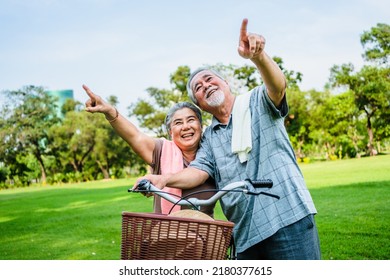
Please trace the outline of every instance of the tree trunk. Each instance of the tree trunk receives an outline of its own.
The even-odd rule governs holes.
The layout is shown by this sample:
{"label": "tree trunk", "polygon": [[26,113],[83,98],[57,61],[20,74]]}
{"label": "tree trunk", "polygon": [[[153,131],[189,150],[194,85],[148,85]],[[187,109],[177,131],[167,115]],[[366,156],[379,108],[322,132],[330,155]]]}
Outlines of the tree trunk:
{"label": "tree trunk", "polygon": [[37,158],[40,168],[41,172],[41,180],[42,184],[46,184],[46,177],[47,179],[45,167],[43,161],[43,160],[40,156],[38,157]]}
{"label": "tree trunk", "polygon": [[47,179],[46,171],[44,163],[42,156],[42,155],[39,149],[39,145],[36,141],[32,141],[33,145],[35,146],[35,150],[33,152],[34,157],[35,157],[39,164],[41,172],[41,180],[42,184],[46,184],[46,177]]}
{"label": "tree trunk", "polygon": [[103,174],[104,178],[104,179],[108,179],[110,178],[109,175],[109,169],[104,167],[102,163],[98,160],[96,160],[97,163],[99,167]]}
{"label": "tree trunk", "polygon": [[368,140],[367,149],[368,147],[367,154],[371,156],[372,156],[376,155],[376,151],[375,151],[373,143],[374,141],[373,128],[372,130],[371,118],[372,114],[368,113],[365,109],[367,117],[367,124]]}
{"label": "tree trunk", "polygon": [[367,127],[369,139],[369,141],[367,145],[368,147],[368,153],[370,156],[374,156],[376,154],[374,149],[373,142],[373,131],[371,127]]}
{"label": "tree trunk", "polygon": [[73,160],[70,162],[75,172],[79,171],[78,170],[78,167],[75,161]]}

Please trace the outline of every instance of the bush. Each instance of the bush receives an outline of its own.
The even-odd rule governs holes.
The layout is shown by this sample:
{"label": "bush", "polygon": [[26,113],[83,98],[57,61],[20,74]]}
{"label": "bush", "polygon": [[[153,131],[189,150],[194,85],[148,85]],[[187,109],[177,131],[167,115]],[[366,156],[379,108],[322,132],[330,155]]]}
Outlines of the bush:
{"label": "bush", "polygon": [[4,183],[6,182],[8,173],[9,173],[7,169],[3,167],[0,167],[0,182],[1,186],[2,184],[6,184]]}

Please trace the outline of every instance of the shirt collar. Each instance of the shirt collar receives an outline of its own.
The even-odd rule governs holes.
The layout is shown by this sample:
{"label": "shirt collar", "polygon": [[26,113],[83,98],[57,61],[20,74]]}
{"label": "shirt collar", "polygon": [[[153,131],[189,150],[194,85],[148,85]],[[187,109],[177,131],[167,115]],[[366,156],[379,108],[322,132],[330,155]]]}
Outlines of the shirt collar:
{"label": "shirt collar", "polygon": [[230,114],[229,120],[227,125],[220,123],[218,119],[217,119],[213,116],[211,125],[209,126],[213,129],[211,130],[215,130],[221,127],[226,127],[231,125],[232,118],[232,114]]}

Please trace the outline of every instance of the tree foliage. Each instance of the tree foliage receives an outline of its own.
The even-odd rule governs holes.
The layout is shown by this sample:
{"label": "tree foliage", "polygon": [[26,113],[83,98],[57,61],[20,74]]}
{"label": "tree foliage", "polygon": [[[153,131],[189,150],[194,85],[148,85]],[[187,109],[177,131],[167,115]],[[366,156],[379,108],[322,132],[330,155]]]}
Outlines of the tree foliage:
{"label": "tree foliage", "polygon": [[361,41],[365,51],[363,56],[369,61],[381,62],[379,66],[364,65],[360,71],[355,71],[354,66],[349,63],[344,64],[340,66],[333,66],[331,70],[330,82],[332,86],[337,87],[343,86],[348,88],[353,92],[355,104],[359,111],[366,116],[366,126],[368,138],[367,151],[368,155],[375,155],[377,151],[374,146],[374,142],[389,137],[389,131],[386,124],[390,122],[389,116],[390,104],[390,69],[387,64],[389,59],[390,41],[390,27],[385,24],[379,24],[370,31],[365,31],[361,37]]}
{"label": "tree foliage", "polygon": [[54,98],[47,94],[42,87],[26,86],[20,90],[14,91],[9,91],[5,92],[8,102],[3,106],[8,107],[3,120],[2,137],[0,154],[3,161],[10,164],[10,172],[22,174],[27,169],[25,165],[18,164],[17,155],[22,156],[31,155],[36,159],[39,164],[41,175],[41,181],[46,182],[46,168],[44,160],[44,156],[48,154],[48,146],[50,145],[48,135],[48,131],[51,126],[58,123],[57,110]]}
{"label": "tree foliage", "polygon": [[365,31],[361,36],[360,41],[362,45],[365,50],[363,57],[367,61],[371,61],[380,64],[388,65],[389,61],[390,53],[390,25],[383,23],[378,23],[376,27],[372,27],[370,31]]}

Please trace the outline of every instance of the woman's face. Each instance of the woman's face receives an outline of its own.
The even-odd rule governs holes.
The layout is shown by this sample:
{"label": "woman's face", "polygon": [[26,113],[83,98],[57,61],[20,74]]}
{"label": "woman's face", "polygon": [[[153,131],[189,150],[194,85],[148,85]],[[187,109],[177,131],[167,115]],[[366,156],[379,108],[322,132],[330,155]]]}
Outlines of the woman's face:
{"label": "woman's face", "polygon": [[202,133],[202,129],[201,124],[199,120],[194,111],[188,108],[185,108],[178,110],[174,113],[170,126],[170,130],[171,138],[175,143],[182,151],[197,150],[201,137]]}

